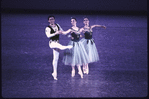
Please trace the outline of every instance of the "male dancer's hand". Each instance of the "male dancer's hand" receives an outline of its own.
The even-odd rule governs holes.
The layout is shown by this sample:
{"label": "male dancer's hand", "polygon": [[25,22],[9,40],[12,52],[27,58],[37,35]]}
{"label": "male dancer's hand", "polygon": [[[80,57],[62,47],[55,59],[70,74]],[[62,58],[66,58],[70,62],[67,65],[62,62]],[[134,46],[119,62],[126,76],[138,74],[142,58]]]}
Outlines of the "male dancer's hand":
{"label": "male dancer's hand", "polygon": [[62,34],[62,31],[60,29],[58,32],[60,33],[58,34]]}
{"label": "male dancer's hand", "polygon": [[61,31],[57,31],[56,30],[55,35],[60,34],[61,34]]}

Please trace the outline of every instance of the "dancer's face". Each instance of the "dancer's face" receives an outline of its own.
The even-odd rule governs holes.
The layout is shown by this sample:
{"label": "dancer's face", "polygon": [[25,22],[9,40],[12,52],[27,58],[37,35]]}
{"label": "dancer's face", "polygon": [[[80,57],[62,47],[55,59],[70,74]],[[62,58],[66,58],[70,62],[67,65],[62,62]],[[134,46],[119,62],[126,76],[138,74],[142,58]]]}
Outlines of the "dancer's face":
{"label": "dancer's face", "polygon": [[72,26],[76,25],[76,23],[77,23],[75,19],[71,19],[71,22]]}
{"label": "dancer's face", "polygon": [[48,21],[50,24],[54,24],[55,22],[55,21],[54,17],[50,17]]}
{"label": "dancer's face", "polygon": [[89,25],[89,21],[88,18],[84,18],[83,24],[84,23],[85,25]]}

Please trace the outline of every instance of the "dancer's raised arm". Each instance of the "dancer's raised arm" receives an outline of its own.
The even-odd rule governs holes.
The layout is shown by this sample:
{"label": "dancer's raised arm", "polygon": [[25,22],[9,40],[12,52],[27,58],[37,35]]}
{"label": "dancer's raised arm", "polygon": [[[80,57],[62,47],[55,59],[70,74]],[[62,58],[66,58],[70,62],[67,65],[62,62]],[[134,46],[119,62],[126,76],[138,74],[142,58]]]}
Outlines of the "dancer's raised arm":
{"label": "dancer's raised arm", "polygon": [[102,25],[93,25],[92,24],[91,29],[95,27],[101,27],[106,29],[106,26]]}

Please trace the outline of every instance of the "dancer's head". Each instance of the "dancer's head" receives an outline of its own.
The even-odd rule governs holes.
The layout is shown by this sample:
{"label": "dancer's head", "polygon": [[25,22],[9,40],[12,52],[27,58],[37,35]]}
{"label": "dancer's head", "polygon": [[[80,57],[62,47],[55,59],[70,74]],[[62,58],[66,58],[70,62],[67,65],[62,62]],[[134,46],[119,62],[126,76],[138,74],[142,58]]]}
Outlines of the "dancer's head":
{"label": "dancer's head", "polygon": [[55,17],[52,15],[51,14],[48,18],[48,22],[51,24],[54,24],[55,20]]}
{"label": "dancer's head", "polygon": [[77,21],[76,18],[72,17],[71,18],[71,22],[72,26],[76,25]]}
{"label": "dancer's head", "polygon": [[89,19],[86,17],[84,17],[83,22],[85,25],[89,25]]}

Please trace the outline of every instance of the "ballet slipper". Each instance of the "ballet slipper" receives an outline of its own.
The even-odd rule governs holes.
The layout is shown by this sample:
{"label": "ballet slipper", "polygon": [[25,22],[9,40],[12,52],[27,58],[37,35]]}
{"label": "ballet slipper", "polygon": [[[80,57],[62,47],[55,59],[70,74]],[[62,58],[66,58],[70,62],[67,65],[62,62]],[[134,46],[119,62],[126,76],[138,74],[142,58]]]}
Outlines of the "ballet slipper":
{"label": "ballet slipper", "polygon": [[85,68],[83,68],[83,73],[86,74],[87,73]]}
{"label": "ballet slipper", "polygon": [[82,79],[83,77],[83,73],[82,72],[78,72],[78,73],[81,77]]}
{"label": "ballet slipper", "polygon": [[54,80],[58,80],[55,74],[53,72],[52,75],[54,79]]}
{"label": "ballet slipper", "polygon": [[89,70],[87,68],[86,73],[87,74],[89,74]]}
{"label": "ballet slipper", "polygon": [[74,77],[75,75],[75,71],[73,69],[72,74],[71,76]]}
{"label": "ballet slipper", "polygon": [[89,74],[89,67],[87,67],[86,72],[86,74]]}
{"label": "ballet slipper", "polygon": [[83,67],[83,73],[86,74],[87,72],[84,66]]}

